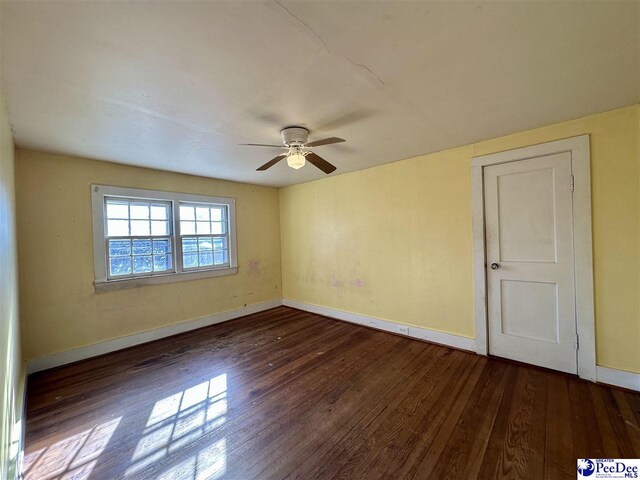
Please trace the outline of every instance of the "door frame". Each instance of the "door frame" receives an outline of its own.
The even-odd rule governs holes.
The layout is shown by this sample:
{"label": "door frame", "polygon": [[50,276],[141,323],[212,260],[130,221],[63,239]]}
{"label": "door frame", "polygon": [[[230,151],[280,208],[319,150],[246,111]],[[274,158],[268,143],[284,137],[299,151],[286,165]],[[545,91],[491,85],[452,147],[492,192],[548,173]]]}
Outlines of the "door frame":
{"label": "door frame", "polygon": [[590,157],[589,134],[579,136],[471,158],[471,188],[472,210],[473,254],[475,326],[476,334],[476,353],[487,356],[489,349],[487,298],[484,190],[484,167],[565,152],[569,152],[571,156],[574,189],[573,194],[573,214],[575,301],[576,327],[579,340],[579,347],[577,351],[578,377],[596,382],[596,364],[594,308],[591,202]]}

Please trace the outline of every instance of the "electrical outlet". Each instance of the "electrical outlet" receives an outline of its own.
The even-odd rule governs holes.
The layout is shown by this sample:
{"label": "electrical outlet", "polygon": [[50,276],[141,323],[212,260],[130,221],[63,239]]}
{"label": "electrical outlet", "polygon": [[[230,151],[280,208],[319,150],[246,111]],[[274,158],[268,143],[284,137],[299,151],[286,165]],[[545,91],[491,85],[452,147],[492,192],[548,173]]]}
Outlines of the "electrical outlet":
{"label": "electrical outlet", "polygon": [[403,335],[409,335],[409,327],[407,326],[398,326],[398,333],[399,333]]}

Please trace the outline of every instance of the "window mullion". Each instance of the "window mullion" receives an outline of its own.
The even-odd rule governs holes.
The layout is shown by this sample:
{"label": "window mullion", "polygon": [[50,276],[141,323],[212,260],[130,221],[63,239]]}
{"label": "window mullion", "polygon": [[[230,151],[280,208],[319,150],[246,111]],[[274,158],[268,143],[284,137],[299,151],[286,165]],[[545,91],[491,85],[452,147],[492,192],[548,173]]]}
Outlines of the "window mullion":
{"label": "window mullion", "polygon": [[[197,252],[196,256],[197,260],[197,268],[199,268],[201,267],[200,260],[200,247],[199,249],[200,243],[200,236],[197,236],[196,234],[196,242]],[[197,228],[197,221],[196,223],[196,230]]]}
{"label": "window mullion", "polygon": [[181,273],[184,271],[183,267],[182,244],[180,226],[179,201],[171,201],[172,211],[172,234],[175,241],[175,249],[174,253],[175,269],[176,272]]}
{"label": "window mullion", "polygon": [[[110,277],[110,265],[109,242],[110,238],[106,235],[104,240],[105,250],[105,276],[108,280]],[[106,219],[106,214],[105,217]]]}

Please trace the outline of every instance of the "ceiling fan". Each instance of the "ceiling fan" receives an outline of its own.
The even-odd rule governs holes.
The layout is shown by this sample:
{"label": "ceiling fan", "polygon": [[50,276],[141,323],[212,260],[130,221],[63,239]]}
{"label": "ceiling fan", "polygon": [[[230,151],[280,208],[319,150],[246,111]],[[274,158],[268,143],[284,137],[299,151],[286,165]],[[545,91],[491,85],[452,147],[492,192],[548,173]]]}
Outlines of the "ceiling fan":
{"label": "ceiling fan", "polygon": [[289,167],[296,169],[303,167],[307,161],[325,173],[329,174],[336,170],[336,167],[311,151],[312,148],[327,145],[345,142],[345,140],[337,137],[332,137],[307,143],[309,131],[303,127],[294,126],[285,128],[281,131],[282,145],[256,144],[240,144],[246,146],[271,147],[286,149],[288,151],[277,156],[257,169],[257,171],[262,171],[266,170],[285,158]]}

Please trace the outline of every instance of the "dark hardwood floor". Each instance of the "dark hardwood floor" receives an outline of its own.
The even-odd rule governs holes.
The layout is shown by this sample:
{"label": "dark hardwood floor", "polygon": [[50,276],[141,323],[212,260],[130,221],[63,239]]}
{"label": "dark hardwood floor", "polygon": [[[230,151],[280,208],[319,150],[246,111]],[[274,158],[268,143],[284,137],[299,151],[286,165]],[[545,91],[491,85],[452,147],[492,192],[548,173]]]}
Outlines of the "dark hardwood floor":
{"label": "dark hardwood floor", "polygon": [[284,307],[279,308],[31,376],[29,380],[24,473],[25,480],[78,479],[331,479],[576,479],[576,458],[640,457],[640,395],[585,382],[569,376],[475,355],[337,321]]}

